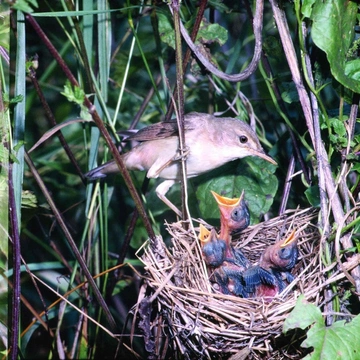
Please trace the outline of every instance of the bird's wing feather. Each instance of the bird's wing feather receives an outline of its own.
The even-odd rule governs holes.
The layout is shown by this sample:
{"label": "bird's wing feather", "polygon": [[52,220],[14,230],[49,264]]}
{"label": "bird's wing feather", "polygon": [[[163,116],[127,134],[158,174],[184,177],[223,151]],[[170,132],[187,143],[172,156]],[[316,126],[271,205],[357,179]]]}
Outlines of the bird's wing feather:
{"label": "bird's wing feather", "polygon": [[[155,123],[139,130],[135,133],[129,135],[124,141],[138,141],[140,142],[167,138],[171,136],[176,136],[178,132],[177,122],[173,120],[173,121]],[[193,124],[189,121],[185,121],[185,130],[190,130],[194,128]]]}
{"label": "bird's wing feather", "polygon": [[260,267],[259,268],[259,276],[261,280],[262,283],[265,284],[269,285],[274,286],[276,285],[277,281],[276,277],[270,272]]}
{"label": "bird's wing feather", "polygon": [[245,283],[247,287],[253,287],[257,285],[261,284],[261,279],[259,275],[259,271],[260,267],[258,266],[253,266],[244,271],[242,275]]}

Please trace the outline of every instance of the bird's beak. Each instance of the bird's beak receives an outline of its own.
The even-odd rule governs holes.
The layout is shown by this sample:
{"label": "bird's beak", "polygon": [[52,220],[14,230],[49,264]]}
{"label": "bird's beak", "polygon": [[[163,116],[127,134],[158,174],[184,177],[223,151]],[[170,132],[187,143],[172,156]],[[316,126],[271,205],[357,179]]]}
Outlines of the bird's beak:
{"label": "bird's beak", "polygon": [[204,226],[201,223],[200,226],[200,231],[198,237],[201,243],[205,243],[209,241],[210,240],[210,236],[211,232]]}
{"label": "bird's beak", "polygon": [[224,197],[211,190],[211,192],[215,199],[217,203],[220,207],[233,208],[239,205],[244,196],[244,190],[242,193],[240,197],[238,198],[230,198]]}
{"label": "bird's beak", "polygon": [[264,152],[249,148],[249,149],[246,150],[250,153],[248,155],[258,156],[259,157],[269,162],[274,165],[278,165],[276,161],[269,156],[264,153]]}
{"label": "bird's beak", "polygon": [[280,248],[286,247],[287,246],[291,244],[298,239],[297,238],[295,235],[296,232],[295,228],[291,233],[286,239],[280,246]]}

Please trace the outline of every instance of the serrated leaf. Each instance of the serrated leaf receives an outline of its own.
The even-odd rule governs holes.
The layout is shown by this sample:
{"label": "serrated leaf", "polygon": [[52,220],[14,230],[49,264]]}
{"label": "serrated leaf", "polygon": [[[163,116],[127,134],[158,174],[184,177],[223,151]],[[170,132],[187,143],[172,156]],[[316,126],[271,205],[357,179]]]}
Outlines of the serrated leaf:
{"label": "serrated leaf", "polygon": [[[196,39],[195,43],[208,44],[215,42],[218,42],[221,46],[227,41],[228,37],[228,31],[223,27],[218,24],[212,24],[206,21],[207,20],[202,20]],[[162,41],[171,47],[175,49],[175,36],[174,32],[172,19],[166,15],[162,13],[157,13],[158,21],[159,33]],[[189,29],[193,22],[191,20],[185,24],[185,28]]]}
{"label": "serrated leaf", "polygon": [[221,45],[225,44],[228,38],[228,31],[224,28],[218,24],[212,24],[207,22],[206,20],[202,20],[196,40],[196,42],[199,42],[203,44],[210,44],[214,42],[218,42]]}
{"label": "serrated leaf", "polygon": [[240,196],[243,189],[245,190],[245,199],[248,205],[253,223],[258,222],[260,217],[268,211],[273,202],[273,199],[278,187],[278,181],[274,173],[276,167],[265,161],[259,158],[253,157],[248,157],[232,164],[231,162],[226,168],[223,167],[219,169],[216,176],[212,172],[212,177],[208,180],[201,183],[196,190],[196,194],[202,216],[207,219],[219,217],[219,211],[215,201],[209,191],[212,190],[224,196],[232,198]]}
{"label": "serrated leaf", "polygon": [[68,100],[68,101],[73,102],[79,105],[83,104],[85,98],[85,94],[84,90],[76,86],[73,87],[70,82],[70,81],[67,80],[64,86],[64,91],[60,93],[65,96]]}
{"label": "serrated leaf", "polygon": [[37,201],[36,195],[32,192],[27,190],[23,190],[22,192],[22,196],[21,203],[22,207],[31,208],[35,208],[38,206]]}
{"label": "serrated leaf", "polygon": [[319,1],[315,2],[311,15],[312,22],[311,35],[313,40],[316,45],[326,53],[331,69],[331,71],[336,80],[346,87],[357,93],[360,93],[360,83],[358,80],[360,77],[360,62],[355,60],[347,60],[348,51],[354,39],[354,30],[357,14],[357,6],[356,2],[339,0],[331,1]]}
{"label": "serrated leaf", "polygon": [[23,101],[24,97],[23,95],[17,95],[15,96],[11,99],[10,99],[9,103],[11,104],[15,104],[19,103]]}

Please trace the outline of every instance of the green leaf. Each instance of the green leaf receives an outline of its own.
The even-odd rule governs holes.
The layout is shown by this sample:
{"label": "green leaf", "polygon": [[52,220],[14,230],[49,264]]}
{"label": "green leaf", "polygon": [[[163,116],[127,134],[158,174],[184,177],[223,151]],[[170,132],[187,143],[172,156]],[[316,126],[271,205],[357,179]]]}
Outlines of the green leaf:
{"label": "green leaf", "polygon": [[313,348],[313,352],[304,358],[309,360],[342,359],[356,360],[360,358],[360,344],[358,340],[358,335],[360,332],[360,315],[356,316],[351,322],[347,323],[344,321],[337,321],[330,326],[326,327],[321,311],[314,305],[307,302],[301,294],[295,307],[289,316],[285,320],[283,328],[284,333],[291,329],[299,328],[304,329],[311,326],[307,334],[307,338],[302,342],[301,346],[307,348]]}
{"label": "green leaf", "polygon": [[67,80],[65,85],[64,86],[64,92],[60,93],[65,96],[68,100],[68,101],[73,102],[79,105],[82,105],[84,101],[85,97],[85,92],[80,88],[76,86],[72,87],[71,83]]}
{"label": "green leaf", "polygon": [[12,7],[17,10],[28,13],[32,13],[33,12],[33,8],[31,7],[36,7],[37,9],[38,5],[37,0],[17,0],[13,6]]}
{"label": "green leaf", "polygon": [[266,55],[272,57],[276,59],[282,59],[283,53],[283,49],[278,39],[274,36],[266,36],[263,42],[263,46],[264,50],[266,53]]}
{"label": "green leaf", "polygon": [[206,20],[202,20],[196,40],[196,42],[199,42],[203,44],[210,44],[214,42],[218,42],[220,45],[224,45],[228,38],[228,31],[224,28],[218,24],[212,24],[207,22]]}
{"label": "green leaf", "polygon": [[346,129],[343,121],[342,121],[337,118],[332,118],[331,117],[330,122],[336,134],[340,136],[345,136],[346,134]]}
{"label": "green leaf", "polygon": [[22,195],[22,200],[21,204],[23,208],[36,208],[38,205],[36,195],[32,192],[28,190],[23,190]]}
{"label": "green leaf", "polygon": [[303,295],[300,295],[297,301],[296,305],[290,314],[285,320],[283,327],[283,333],[287,333],[289,330],[297,328],[304,329],[316,322],[325,324],[320,310],[315,305],[308,303]]}
{"label": "green leaf", "polygon": [[196,193],[199,203],[200,211],[205,218],[219,218],[219,211],[215,201],[210,192],[212,190],[224,196],[232,198],[240,196],[243,189],[245,190],[245,200],[247,201],[253,223],[258,222],[260,217],[269,210],[278,187],[278,181],[274,173],[276,167],[267,162],[262,159],[254,157],[248,157],[237,162],[237,166],[234,169],[234,163],[230,163],[227,167],[222,167],[216,172],[211,172],[211,178],[198,186]]}
{"label": "green leaf", "polygon": [[314,207],[319,207],[320,205],[320,194],[318,185],[316,185],[308,188],[304,193],[310,204]]}
{"label": "green leaf", "polygon": [[280,85],[286,90],[281,93],[281,95],[282,99],[287,103],[291,104],[292,103],[297,102],[295,103],[299,102],[299,99],[298,92],[297,92],[295,84],[292,82],[284,82]]}
{"label": "green leaf", "polygon": [[356,80],[360,80],[360,59],[354,59],[356,60],[351,60],[346,63],[345,66],[345,75]]}
{"label": "green leaf", "polygon": [[[212,24],[206,21],[202,19],[195,43],[208,44],[212,43],[217,42],[222,45],[227,41],[228,37],[228,31],[223,27],[218,24]],[[175,38],[172,19],[166,15],[161,12],[157,13],[158,17],[159,34],[162,41],[171,47],[175,49]],[[193,21],[191,20],[184,25],[188,29],[192,27]]]}
{"label": "green leaf", "polygon": [[220,12],[226,12],[230,13],[232,10],[227,5],[220,1],[216,0],[209,0],[208,2],[209,6],[213,7],[219,11]]}
{"label": "green leaf", "polygon": [[301,7],[301,12],[304,16],[305,17],[310,18],[312,10],[312,6],[313,6],[316,0],[304,0]]}
{"label": "green leaf", "polygon": [[323,324],[316,324],[308,331],[307,338],[301,345],[303,347],[314,347],[313,353],[304,358],[311,360],[320,359],[344,359],[355,360],[360,358],[360,345],[358,335],[360,332],[360,317],[358,314],[349,324],[344,321],[338,321],[328,327]]}
{"label": "green leaf", "polygon": [[23,101],[24,97],[23,95],[17,95],[15,96],[11,99],[10,99],[9,103],[11,104],[15,104],[19,103]]}
{"label": "green leaf", "polygon": [[158,20],[159,33],[161,40],[169,46],[175,49],[175,36],[173,27],[172,22],[166,14],[159,12],[157,13],[158,19]]}
{"label": "green leaf", "polygon": [[[360,61],[356,60],[347,60],[348,52],[354,39],[354,27],[356,22],[357,12],[357,6],[356,2],[339,0],[331,1],[319,1],[315,2],[311,16],[313,22],[311,32],[312,39],[316,45],[326,53],[331,69],[332,74],[341,84],[355,92],[360,93],[360,83],[358,80],[360,77]],[[306,14],[310,13],[306,10]]]}

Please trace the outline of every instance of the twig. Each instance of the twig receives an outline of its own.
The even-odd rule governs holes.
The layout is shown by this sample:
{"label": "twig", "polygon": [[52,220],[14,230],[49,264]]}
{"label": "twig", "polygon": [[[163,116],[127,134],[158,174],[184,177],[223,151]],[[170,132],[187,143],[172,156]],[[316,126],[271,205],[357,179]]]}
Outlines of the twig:
{"label": "twig", "polygon": [[178,126],[179,138],[179,148],[181,159],[181,176],[182,180],[181,184],[182,204],[182,217],[184,221],[191,215],[186,212],[187,194],[187,182],[186,159],[185,160],[186,151],[184,117],[184,104],[183,81],[184,76],[182,58],[182,46],[180,28],[180,22],[179,9],[180,5],[178,0],[173,0],[169,5],[172,10],[174,22],[176,51],[176,67],[177,103],[177,115],[176,117]]}
{"label": "twig", "polygon": [[287,203],[289,197],[292,181],[292,175],[294,174],[295,164],[295,158],[293,154],[290,159],[290,160],[286,177],[284,186],[284,190],[281,199],[281,204],[279,210],[279,215],[281,215],[285,212]]}
{"label": "twig", "polygon": [[[38,81],[36,76],[36,72],[34,68],[30,66],[29,72],[29,76],[32,82],[45,112],[47,118],[49,122],[52,126],[56,126],[57,124],[55,117],[46,99]],[[86,180],[79,166],[77,161],[61,131],[57,131],[56,134],[71,163],[73,164],[77,173],[80,177],[83,183],[86,184]]]}
{"label": "twig", "polygon": [[253,24],[255,40],[255,45],[253,58],[247,68],[238,74],[230,75],[223,72],[213,65],[211,61],[210,62],[206,55],[204,55],[202,45],[199,46],[194,44],[194,43],[188,34],[187,31],[182,23],[180,23],[180,27],[182,35],[184,39],[189,47],[193,52],[206,69],[214,75],[224,80],[233,82],[237,82],[242,81],[250,77],[255,71],[258,65],[260,59],[262,48],[262,37],[261,37],[263,22],[263,18],[264,0],[256,0],[256,9]]}
{"label": "twig", "polygon": [[12,232],[12,256],[13,278],[13,288],[11,300],[12,302],[11,321],[10,344],[10,359],[15,360],[18,358],[18,352],[20,309],[20,297],[21,293],[20,276],[21,271],[20,269],[21,263],[20,256],[21,252],[20,247],[20,236],[18,220],[16,209],[15,199],[12,176],[12,166],[10,163],[8,175],[9,187],[9,214]]}
{"label": "twig", "polygon": [[[321,137],[319,113],[318,103],[315,96],[311,91],[310,96],[312,107],[312,111],[314,127],[315,150],[317,155],[318,167],[319,171],[318,172],[320,200],[320,204],[321,210],[322,215],[320,219],[320,226],[323,230],[326,235],[330,233],[329,223],[324,219],[327,219],[329,210],[327,205],[328,201],[326,190],[323,161],[326,161],[320,155],[322,151],[321,147],[322,141]],[[314,86],[314,82],[312,74],[311,62],[308,53],[304,54],[307,73],[310,82],[312,86]],[[307,30],[304,23],[302,25],[303,37]]]}
{"label": "twig", "polygon": [[[195,41],[197,34],[199,30],[200,26],[206,7],[208,1],[206,0],[201,0],[200,3],[198,11],[191,34],[191,41]],[[185,72],[185,70],[190,59],[191,53],[191,49],[187,48],[182,64],[183,64],[183,72]],[[165,118],[165,121],[169,121],[171,117],[174,110],[174,105],[172,101],[170,100]],[[174,89],[173,95],[175,99],[177,96],[177,84]]]}

